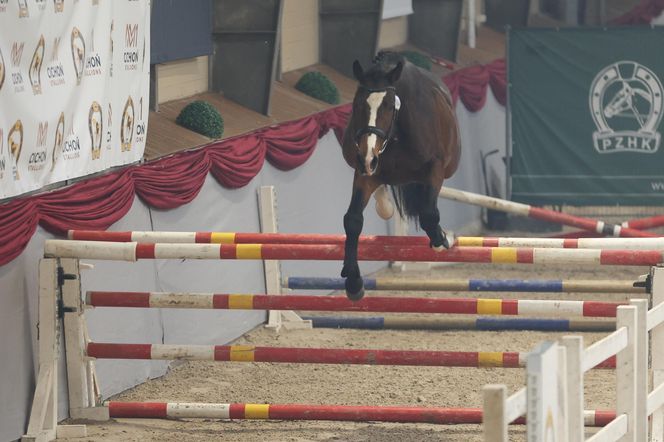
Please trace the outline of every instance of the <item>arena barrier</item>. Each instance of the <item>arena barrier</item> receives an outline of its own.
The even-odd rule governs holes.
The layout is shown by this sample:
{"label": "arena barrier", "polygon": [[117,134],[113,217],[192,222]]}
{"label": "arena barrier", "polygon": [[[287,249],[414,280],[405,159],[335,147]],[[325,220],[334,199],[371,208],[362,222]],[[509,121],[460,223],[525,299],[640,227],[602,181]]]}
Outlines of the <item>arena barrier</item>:
{"label": "arena barrier", "polygon": [[[71,416],[76,419],[107,420],[110,416],[110,407],[101,404],[93,357],[134,357],[162,359],[204,359],[208,360],[341,363],[432,364],[462,363],[466,366],[513,367],[526,365],[529,380],[539,378],[543,386],[558,383],[556,375],[549,380],[546,370],[562,368],[563,364],[529,363],[534,353],[496,352],[450,352],[407,350],[366,350],[279,348],[236,346],[185,346],[154,344],[136,344],[92,343],[88,341],[84,317],[84,297],[80,290],[79,259],[105,259],[133,261],[137,259],[340,259],[342,251],[338,245],[278,244],[153,244],[47,240],[45,244],[45,257],[40,264],[40,368],[29,430],[43,429],[52,437],[58,424],[52,421],[57,414],[57,365],[60,337],[64,335]],[[576,403],[572,393],[583,384],[582,373],[596,366],[615,367],[618,395],[615,418],[606,425],[602,440],[613,440],[632,434],[646,418],[637,412],[637,408],[653,412],[653,427],[659,425],[664,394],[661,375],[664,365],[653,352],[654,391],[648,396],[646,379],[647,361],[642,358],[647,341],[646,331],[664,321],[664,307],[659,299],[652,311],[637,316],[637,306],[621,305],[616,308],[617,320],[616,331],[585,349],[579,347],[580,356],[568,353],[567,358],[565,391],[569,393],[566,404]],[[554,262],[598,264],[649,265],[662,261],[662,252],[653,250],[537,249],[474,247],[461,247],[437,254],[447,259],[466,259],[484,262]],[[529,396],[526,403],[525,388],[503,402],[506,407],[488,407],[486,400],[484,418],[487,440],[503,433],[488,431],[493,423],[499,421],[506,425],[522,415],[535,416],[527,425],[540,426],[547,420],[538,418],[536,412],[548,398],[546,389]],[[365,259],[416,259],[420,253],[430,251],[423,247],[362,245],[359,254]],[[567,425],[571,428],[584,423],[583,407],[570,406]],[[504,308],[501,300],[490,300],[491,309]],[[496,420],[496,410],[507,410],[507,414]],[[66,333],[59,331],[61,313]],[[579,361],[576,379],[573,372],[574,361]],[[238,301],[246,304],[251,297],[241,297]],[[206,294],[207,298],[214,304],[214,294]],[[660,338],[653,329],[653,339]],[[642,310],[646,300],[640,300]],[[147,293],[148,305],[152,295]]]}

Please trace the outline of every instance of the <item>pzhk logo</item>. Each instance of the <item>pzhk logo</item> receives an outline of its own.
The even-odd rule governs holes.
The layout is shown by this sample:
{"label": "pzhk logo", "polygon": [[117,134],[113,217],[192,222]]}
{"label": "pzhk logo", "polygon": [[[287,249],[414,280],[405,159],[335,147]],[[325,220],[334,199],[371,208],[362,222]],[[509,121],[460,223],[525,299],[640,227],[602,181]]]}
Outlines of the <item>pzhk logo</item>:
{"label": "pzhk logo", "polygon": [[42,93],[41,85],[41,70],[44,58],[45,48],[45,43],[43,35],[42,35],[39,40],[31,61],[29,69],[29,79],[32,86],[34,96]]}
{"label": "pzhk logo", "polygon": [[139,61],[138,44],[138,24],[127,24],[125,30],[125,50],[123,56],[125,70],[137,70]]}
{"label": "pzhk logo", "polygon": [[595,149],[600,153],[626,152],[655,153],[659,147],[661,136],[657,130],[662,117],[662,99],[663,87],[657,76],[648,68],[636,62],[622,61],[608,66],[599,73],[592,83],[590,94],[590,107],[593,119],[598,129],[593,135]]}
{"label": "pzhk logo", "polygon": [[56,37],[54,40],[50,64],[48,66],[46,70],[47,75],[51,86],[59,86],[65,84],[65,79],[64,68],[59,58],[59,53],[60,37]]}
{"label": "pzhk logo", "polygon": [[85,42],[78,28],[74,27],[71,34],[71,49],[74,67],[77,79],[77,84],[80,84],[83,75],[83,71],[85,63]]}

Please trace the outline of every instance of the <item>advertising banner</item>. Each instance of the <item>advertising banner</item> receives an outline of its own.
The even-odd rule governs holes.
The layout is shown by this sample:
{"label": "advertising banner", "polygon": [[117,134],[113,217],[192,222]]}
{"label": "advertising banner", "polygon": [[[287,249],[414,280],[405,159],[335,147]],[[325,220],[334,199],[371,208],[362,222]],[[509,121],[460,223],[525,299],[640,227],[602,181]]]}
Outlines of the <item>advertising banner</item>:
{"label": "advertising banner", "polygon": [[136,162],[142,158],[145,146],[148,116],[150,53],[149,30],[150,0],[0,0],[0,199],[40,189],[46,185],[102,171],[115,166]]}
{"label": "advertising banner", "polygon": [[660,54],[664,43],[664,27],[628,27],[624,28],[590,29],[581,28],[516,30],[509,33],[509,109],[511,199],[529,204],[612,205],[659,205],[664,203],[664,149],[662,145],[662,119],[664,59]]}

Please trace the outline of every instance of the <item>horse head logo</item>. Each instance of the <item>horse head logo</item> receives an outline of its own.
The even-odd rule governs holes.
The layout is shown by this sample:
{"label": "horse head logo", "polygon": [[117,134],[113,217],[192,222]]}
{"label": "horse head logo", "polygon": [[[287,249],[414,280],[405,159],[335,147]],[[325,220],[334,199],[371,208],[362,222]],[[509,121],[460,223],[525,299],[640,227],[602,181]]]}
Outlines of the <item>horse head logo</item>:
{"label": "horse head logo", "polygon": [[121,126],[121,151],[127,151],[131,150],[133,137],[135,118],[134,107],[132,99],[130,95],[127,100],[124,109],[122,117]]}
{"label": "horse head logo", "polygon": [[592,117],[598,129],[593,135],[595,149],[600,153],[627,152],[652,153],[658,151],[661,135],[657,130],[662,118],[662,96],[664,89],[658,77],[648,68],[638,63],[629,61],[622,61],[610,65],[602,70],[595,78],[591,87],[589,101]]}
{"label": "horse head logo", "polygon": [[17,120],[11,128],[8,134],[7,141],[8,147],[10,154],[14,161],[14,174],[15,180],[19,179],[18,167],[18,163],[20,156],[22,148],[24,137],[23,130],[23,126],[21,120]]}
{"label": "horse head logo", "polygon": [[85,42],[78,28],[74,27],[71,34],[71,48],[73,60],[75,70],[77,79],[77,84],[80,84],[83,74],[84,67],[85,63]]}
{"label": "horse head logo", "polygon": [[55,132],[55,137],[53,150],[52,155],[52,160],[51,171],[53,171],[55,167],[57,160],[61,153],[64,140],[65,124],[64,118],[64,114],[65,113],[61,112]]}
{"label": "horse head logo", "polygon": [[39,40],[31,61],[28,75],[35,95],[41,94],[41,70],[44,58],[45,46],[45,41],[43,35],[42,35]]}
{"label": "horse head logo", "polygon": [[89,112],[89,128],[91,140],[92,159],[99,159],[101,154],[101,148],[103,129],[103,122],[102,109],[99,103],[93,100]]}

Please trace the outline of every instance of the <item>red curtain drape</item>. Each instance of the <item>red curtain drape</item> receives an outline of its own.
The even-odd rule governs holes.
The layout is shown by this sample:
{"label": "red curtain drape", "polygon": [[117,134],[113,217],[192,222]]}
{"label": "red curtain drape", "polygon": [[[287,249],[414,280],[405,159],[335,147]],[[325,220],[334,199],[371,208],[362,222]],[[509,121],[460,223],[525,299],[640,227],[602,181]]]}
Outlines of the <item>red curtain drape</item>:
{"label": "red curtain drape", "polygon": [[504,59],[499,59],[485,65],[477,65],[464,68],[446,75],[443,80],[450,90],[454,103],[460,99],[466,108],[472,112],[476,112],[482,109],[486,103],[487,95],[487,88],[490,87],[496,99],[501,105],[505,105],[506,101],[506,71]]}

